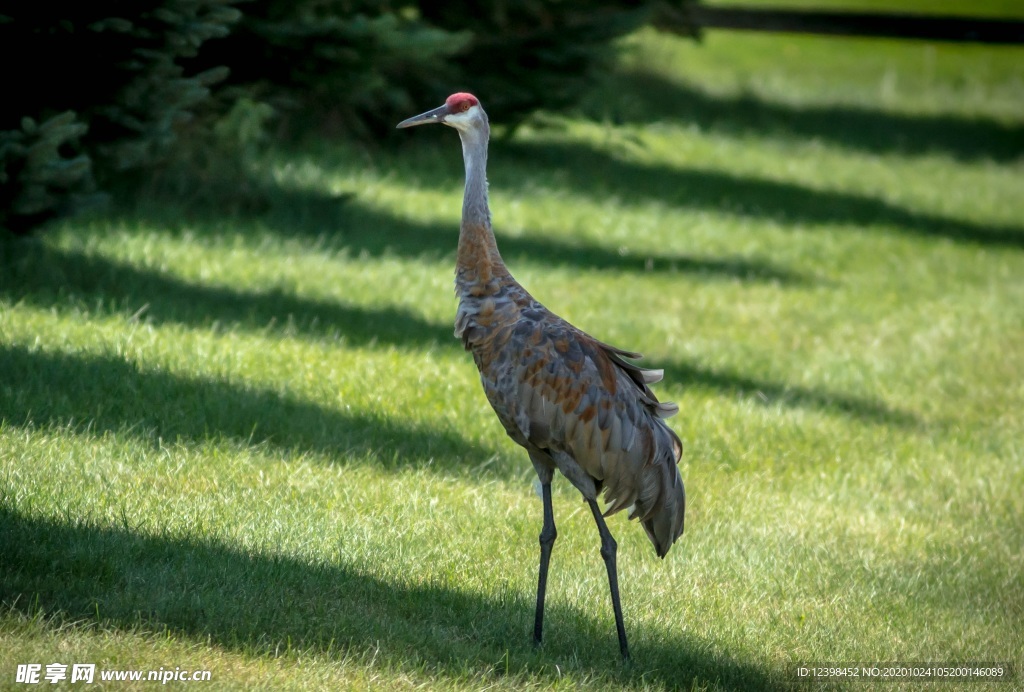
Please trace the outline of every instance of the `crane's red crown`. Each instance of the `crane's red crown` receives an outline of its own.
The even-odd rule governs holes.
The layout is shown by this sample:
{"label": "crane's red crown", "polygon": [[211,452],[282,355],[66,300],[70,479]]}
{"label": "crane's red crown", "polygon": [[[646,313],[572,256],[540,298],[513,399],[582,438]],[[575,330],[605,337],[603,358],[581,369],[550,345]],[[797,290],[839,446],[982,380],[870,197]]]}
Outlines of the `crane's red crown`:
{"label": "crane's red crown", "polygon": [[460,92],[451,95],[447,98],[445,103],[450,113],[459,113],[464,112],[473,106],[479,104],[478,99],[472,94],[464,92]]}

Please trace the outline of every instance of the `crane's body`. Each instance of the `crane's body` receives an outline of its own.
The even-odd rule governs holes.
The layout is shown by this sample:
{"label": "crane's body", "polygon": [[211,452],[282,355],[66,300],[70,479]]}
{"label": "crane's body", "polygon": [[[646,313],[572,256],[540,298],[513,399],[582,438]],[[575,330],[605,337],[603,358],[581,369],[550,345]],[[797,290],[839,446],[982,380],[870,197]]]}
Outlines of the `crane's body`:
{"label": "crane's body", "polygon": [[632,506],[631,517],[640,517],[658,553],[662,558],[681,531],[683,522],[682,485],[677,466],[682,448],[677,436],[658,417],[674,414],[675,406],[658,402],[648,386],[660,373],[639,368],[622,359],[639,355],[622,351],[594,339],[545,308],[502,268],[493,268],[488,282],[456,283],[460,300],[455,333],[474,357],[486,396],[509,436],[527,450],[543,481],[556,468],[590,501],[603,489],[610,513]]}
{"label": "crane's body", "polygon": [[[598,341],[543,307],[514,279],[501,259],[491,226],[487,195],[486,164],[489,129],[486,115],[473,95],[454,94],[439,108],[401,123],[399,128],[441,121],[460,131],[467,175],[456,267],[456,293],[460,297],[454,333],[472,354],[487,398],[509,436],[526,449],[541,482],[544,518],[534,637],[540,643],[548,566],[556,534],[551,504],[550,485],[555,468],[575,486],[589,504],[602,537],[601,552],[608,571],[621,653],[629,658],[619,599],[615,558],[616,546],[603,518],[628,507],[630,517],[639,519],[660,557],[664,557],[683,530],[685,495],[677,464],[683,448],[677,435],[661,420],[678,412],[674,404],[659,402],[648,385],[661,379],[661,371],[643,369],[624,359],[641,357]],[[602,514],[595,500],[602,490],[608,509]]]}

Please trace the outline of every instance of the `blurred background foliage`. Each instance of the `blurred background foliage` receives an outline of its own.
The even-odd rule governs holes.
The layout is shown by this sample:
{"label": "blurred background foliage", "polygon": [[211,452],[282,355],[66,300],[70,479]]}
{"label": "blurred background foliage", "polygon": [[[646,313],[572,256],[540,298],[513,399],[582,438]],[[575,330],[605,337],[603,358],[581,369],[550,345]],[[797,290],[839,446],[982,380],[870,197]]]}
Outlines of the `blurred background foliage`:
{"label": "blurred background foliage", "polygon": [[0,58],[9,68],[6,95],[0,108],[0,226],[20,235],[53,218],[99,202],[122,181],[159,180],[179,193],[238,164],[272,131],[279,138],[307,132],[385,142],[394,122],[433,105],[456,88],[487,93],[492,112],[512,129],[537,109],[556,110],[574,105],[612,58],[612,41],[646,23],[686,31],[682,1],[673,5],[645,0],[528,1],[466,0],[438,3],[337,0],[107,0],[71,4],[44,1],[8,4],[0,13]]}
{"label": "blurred background foliage", "polygon": [[211,98],[211,87],[228,75],[227,67],[186,71],[181,61],[196,55],[206,40],[226,36],[241,15],[230,0],[111,0],[68,4],[45,1],[7,4],[0,14],[0,60],[5,67],[5,97],[0,112],[0,224],[14,232],[23,232],[44,221],[98,200],[97,190],[112,174],[154,166],[173,152],[181,128],[205,109]]}

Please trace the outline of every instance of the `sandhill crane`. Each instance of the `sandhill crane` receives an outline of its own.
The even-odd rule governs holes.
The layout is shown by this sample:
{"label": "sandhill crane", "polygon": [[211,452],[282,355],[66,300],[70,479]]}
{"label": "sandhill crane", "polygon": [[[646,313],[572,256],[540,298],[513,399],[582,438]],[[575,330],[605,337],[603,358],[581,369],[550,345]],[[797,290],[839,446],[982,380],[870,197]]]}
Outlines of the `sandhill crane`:
{"label": "sandhill crane", "polygon": [[[663,371],[644,369],[626,360],[642,356],[600,342],[543,307],[512,276],[501,259],[491,225],[487,193],[486,166],[489,131],[488,119],[477,98],[465,92],[451,95],[442,106],[399,123],[398,128],[441,122],[458,130],[462,142],[466,177],[455,281],[459,302],[454,331],[474,357],[486,396],[509,436],[526,450],[540,480],[543,512],[534,632],[535,644],[542,640],[544,606],[549,559],[556,536],[550,486],[556,468],[582,493],[595,519],[601,538],[600,553],[606,565],[621,655],[630,658],[619,596],[616,560],[617,547],[604,518],[628,507],[630,519],[639,519],[660,558],[665,556],[684,528],[685,490],[677,467],[683,448],[677,435],[661,420],[678,412],[676,404],[658,402],[648,385],[661,379]],[[596,497],[603,489],[607,510],[602,514]]]}

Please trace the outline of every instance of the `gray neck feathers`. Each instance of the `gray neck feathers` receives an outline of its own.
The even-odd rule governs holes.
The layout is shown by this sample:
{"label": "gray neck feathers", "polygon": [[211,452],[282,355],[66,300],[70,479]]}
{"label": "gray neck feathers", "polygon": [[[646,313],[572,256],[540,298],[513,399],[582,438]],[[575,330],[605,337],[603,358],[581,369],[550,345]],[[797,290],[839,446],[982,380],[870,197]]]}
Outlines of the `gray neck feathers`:
{"label": "gray neck feathers", "polygon": [[489,129],[486,119],[482,119],[481,126],[460,132],[463,149],[466,178],[462,220],[463,225],[478,225],[490,228],[490,215],[488,203],[486,170]]}

